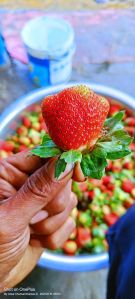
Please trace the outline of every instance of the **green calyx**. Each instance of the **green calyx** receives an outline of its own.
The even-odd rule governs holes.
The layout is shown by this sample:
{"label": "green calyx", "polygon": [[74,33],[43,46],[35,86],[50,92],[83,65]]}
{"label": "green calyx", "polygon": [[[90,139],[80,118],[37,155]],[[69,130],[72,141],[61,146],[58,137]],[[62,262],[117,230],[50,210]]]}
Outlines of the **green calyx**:
{"label": "green calyx", "polygon": [[91,177],[97,179],[101,179],[105,172],[105,169],[107,165],[107,160],[113,160],[121,158],[131,153],[129,146],[132,141],[132,139],[124,129],[124,126],[122,122],[122,119],[124,115],[124,111],[120,111],[112,117],[107,119],[104,124],[103,133],[101,137],[97,141],[92,151],[82,153],[80,150],[75,150],[63,151],[57,147],[57,146],[53,141],[47,133],[42,136],[42,141],[40,145],[31,150],[32,154],[45,158],[58,157],[56,162],[55,173],[55,177],[58,178],[64,171],[67,165],[67,164],[71,164],[75,165],[78,161],[80,163],[82,171],[85,177]]}

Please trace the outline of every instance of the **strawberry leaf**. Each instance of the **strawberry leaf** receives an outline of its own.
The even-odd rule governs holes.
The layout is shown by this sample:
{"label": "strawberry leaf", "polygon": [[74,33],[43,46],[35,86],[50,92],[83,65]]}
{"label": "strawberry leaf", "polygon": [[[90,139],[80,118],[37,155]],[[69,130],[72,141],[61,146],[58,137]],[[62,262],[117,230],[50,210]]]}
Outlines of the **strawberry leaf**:
{"label": "strawberry leaf", "polygon": [[125,112],[124,111],[120,111],[113,116],[114,117],[108,118],[107,118],[104,124],[106,126],[111,129],[113,129],[118,123],[119,122],[123,119]]}
{"label": "strawberry leaf", "polygon": [[[104,169],[99,163],[99,167],[97,169],[97,164],[94,164],[94,162],[91,157],[90,154],[85,154],[82,158],[81,164],[81,168],[85,177],[91,177],[97,179],[101,179],[104,174]],[[106,163],[107,165],[107,162]]]}
{"label": "strawberry leaf", "polygon": [[113,132],[112,136],[112,140],[114,140],[118,141],[123,145],[127,145],[127,146],[131,143],[132,139],[131,137],[126,131],[122,130],[118,130],[114,132]]}
{"label": "strawberry leaf", "polygon": [[122,143],[118,140],[114,140],[116,141],[104,142],[98,143],[98,146],[103,148],[105,151],[107,155],[107,159],[111,159],[113,160],[121,158],[131,153],[130,149],[129,149],[122,144],[124,143],[120,144]]}
{"label": "strawberry leaf", "polygon": [[124,148],[124,146],[120,152],[120,150],[118,151],[111,152],[107,154],[107,159],[112,160],[114,160],[122,158],[130,154],[131,152],[131,150],[127,148]]}
{"label": "strawberry leaf", "polygon": [[54,146],[54,148],[50,147],[47,147],[43,145],[40,145],[30,151],[33,153],[33,154],[38,156],[42,158],[48,158],[56,156],[60,154],[61,152],[59,148],[55,148]]}
{"label": "strawberry leaf", "polygon": [[70,150],[66,152],[63,152],[60,158],[60,159],[64,159],[66,163],[74,163],[78,161],[79,162],[81,162],[82,158],[82,153],[80,151],[76,150]]}
{"label": "strawberry leaf", "polygon": [[60,175],[60,174],[64,172],[67,164],[66,163],[64,159],[58,159],[55,166],[55,176],[57,179]]}
{"label": "strawberry leaf", "polygon": [[52,147],[52,148],[57,146],[55,144],[48,134],[46,134],[42,137],[42,142],[40,143],[46,147],[50,147],[48,148]]}
{"label": "strawberry leaf", "polygon": [[83,155],[81,163],[81,167],[83,172],[86,177],[90,177],[98,179],[101,179],[104,174],[105,170],[106,165],[107,167],[107,162],[106,158],[107,154],[106,154],[105,150],[99,147],[95,147],[95,149],[89,154],[87,154]]}

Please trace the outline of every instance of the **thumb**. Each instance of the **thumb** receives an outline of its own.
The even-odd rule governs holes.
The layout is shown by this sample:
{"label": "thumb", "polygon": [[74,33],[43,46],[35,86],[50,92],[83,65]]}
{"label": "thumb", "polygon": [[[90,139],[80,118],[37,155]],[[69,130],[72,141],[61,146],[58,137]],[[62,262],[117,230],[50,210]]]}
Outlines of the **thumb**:
{"label": "thumb", "polygon": [[60,177],[60,179],[56,179],[54,176],[56,159],[52,159],[39,169],[27,179],[26,183],[22,187],[16,194],[12,199],[5,203],[7,207],[8,213],[10,214],[9,221],[13,219],[17,218],[17,225],[22,224],[28,224],[33,216],[50,202],[65,186],[72,176],[72,165],[68,165],[68,166],[65,170]]}

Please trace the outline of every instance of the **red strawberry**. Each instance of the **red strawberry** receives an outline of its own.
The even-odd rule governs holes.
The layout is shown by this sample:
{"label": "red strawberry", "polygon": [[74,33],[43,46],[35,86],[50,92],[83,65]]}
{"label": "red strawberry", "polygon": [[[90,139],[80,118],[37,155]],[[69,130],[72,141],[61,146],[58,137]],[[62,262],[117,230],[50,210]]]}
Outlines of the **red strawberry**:
{"label": "red strawberry", "polygon": [[134,162],[132,161],[126,161],[125,163],[124,161],[123,167],[129,170],[135,169],[134,168]]}
{"label": "red strawberry", "polygon": [[88,198],[90,201],[93,200],[94,196],[94,190],[90,190],[92,191],[89,191],[88,196]]}
{"label": "red strawberry", "polygon": [[119,218],[116,214],[112,213],[108,215],[104,215],[104,221],[110,226],[114,224],[118,219]]}
{"label": "red strawberry", "polygon": [[119,112],[119,111],[121,108],[122,107],[118,104],[111,104],[109,112],[110,117],[111,116],[118,112]]}
{"label": "red strawberry", "polygon": [[130,149],[133,151],[135,151],[135,142],[134,142],[130,144]]}
{"label": "red strawberry", "polygon": [[31,122],[29,118],[27,117],[23,117],[23,123],[26,128],[30,128],[31,126]]}
{"label": "red strawberry", "polygon": [[2,149],[7,152],[12,152],[14,148],[14,142],[12,141],[4,141],[3,144]]}
{"label": "red strawberry", "polygon": [[112,183],[112,177],[110,176],[104,176],[102,179],[102,181],[104,185],[109,185],[107,184]]}
{"label": "red strawberry", "polygon": [[124,203],[124,207],[127,209],[131,207],[134,203],[134,199],[133,198],[129,198],[125,200]]}
{"label": "red strawberry", "polygon": [[125,121],[128,126],[132,126],[135,127],[135,117],[130,117],[125,120]]}
{"label": "red strawberry", "polygon": [[63,248],[64,252],[68,254],[69,255],[74,255],[76,253],[77,249],[77,245],[75,241],[69,240],[65,242],[63,246]]}
{"label": "red strawberry", "polygon": [[130,134],[128,135],[134,136],[135,134],[135,127],[127,126],[125,126],[125,130]]}
{"label": "red strawberry", "polygon": [[108,161],[108,164],[106,168],[106,171],[111,171],[112,169],[113,164],[112,161]]}
{"label": "red strawberry", "polygon": [[97,95],[86,86],[81,85],[66,89],[57,94],[48,97],[43,101],[42,106],[42,111],[43,117],[47,126],[49,134],[57,146],[63,150],[78,149],[82,150],[88,148],[93,147],[98,138],[101,131],[109,110],[109,104],[107,100],[101,96]]}
{"label": "red strawberry", "polygon": [[132,189],[135,188],[135,185],[131,180],[127,179],[124,181],[123,180],[122,187],[122,188],[125,192],[130,193],[131,193]]}
{"label": "red strawberry", "polygon": [[91,234],[89,228],[87,228],[79,227],[78,230],[77,239],[77,243],[78,247],[80,247],[84,246],[89,242],[91,241]]}

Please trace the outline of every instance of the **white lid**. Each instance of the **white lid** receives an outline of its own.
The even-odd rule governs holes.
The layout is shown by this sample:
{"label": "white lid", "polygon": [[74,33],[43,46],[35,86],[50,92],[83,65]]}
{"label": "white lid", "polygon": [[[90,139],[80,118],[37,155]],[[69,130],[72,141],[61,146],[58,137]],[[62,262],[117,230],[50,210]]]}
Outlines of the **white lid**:
{"label": "white lid", "polygon": [[39,17],[31,20],[27,22],[22,31],[22,38],[25,45],[29,53],[30,54],[36,57],[44,58],[47,56],[51,56],[49,57],[55,58],[59,57],[63,55],[70,49],[73,44],[74,40],[74,32],[72,26],[66,21],[62,19],[53,17],[49,17],[43,16],[44,17]]}

